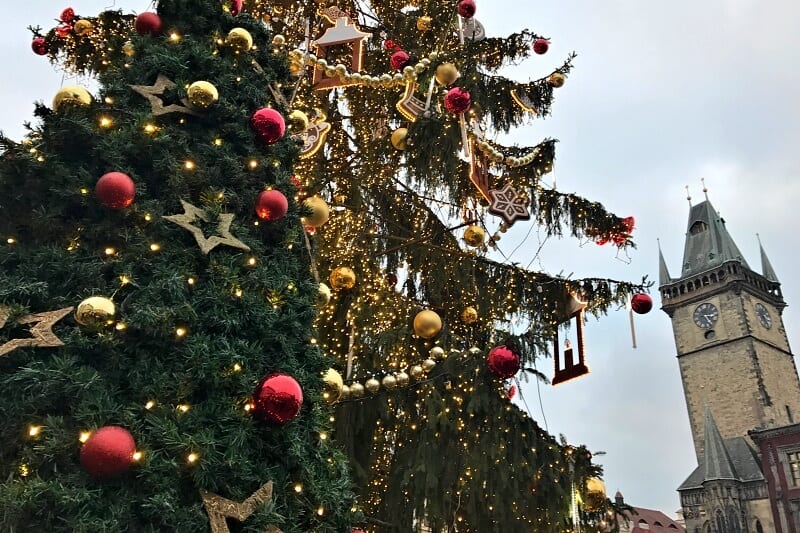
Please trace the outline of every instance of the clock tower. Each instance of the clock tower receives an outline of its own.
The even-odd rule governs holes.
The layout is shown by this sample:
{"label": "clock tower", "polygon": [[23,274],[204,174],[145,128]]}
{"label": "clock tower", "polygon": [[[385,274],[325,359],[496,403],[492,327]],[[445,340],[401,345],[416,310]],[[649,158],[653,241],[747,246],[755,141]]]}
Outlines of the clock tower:
{"label": "clock tower", "polygon": [[761,469],[760,460],[748,432],[792,425],[800,421],[800,381],[782,319],[782,311],[786,307],[777,277],[762,247],[760,274],[751,269],[728,232],[724,221],[707,199],[690,208],[680,276],[672,279],[659,249],[659,288],[663,310],[671,319],[681,377],[698,464],[697,468],[679,488],[688,531],[743,531],[756,531],[753,525],[757,522],[767,531],[773,526],[767,495],[767,485]]}

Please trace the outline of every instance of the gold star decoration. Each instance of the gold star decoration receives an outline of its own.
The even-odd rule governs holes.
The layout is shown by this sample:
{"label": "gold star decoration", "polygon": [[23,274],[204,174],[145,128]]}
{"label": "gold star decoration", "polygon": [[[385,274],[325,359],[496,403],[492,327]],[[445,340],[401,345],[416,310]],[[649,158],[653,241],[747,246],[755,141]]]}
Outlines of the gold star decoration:
{"label": "gold star decoration", "polygon": [[[271,501],[273,492],[273,482],[271,481],[264,485],[242,502],[235,502],[200,488],[200,493],[209,518],[212,533],[230,533],[225,517],[233,518],[240,522],[245,521],[260,505]],[[270,524],[264,533],[281,533],[280,529]]]}
{"label": "gold star decoration", "polygon": [[526,199],[518,194],[510,183],[505,183],[501,189],[494,189],[489,191],[491,202],[488,210],[491,214],[502,217],[509,227],[517,220],[526,220],[530,219],[530,214],[527,208]]}
{"label": "gold star decoration", "polygon": [[146,98],[150,103],[153,116],[158,116],[174,112],[197,116],[201,116],[201,113],[194,111],[188,107],[188,100],[182,99],[183,106],[175,104],[164,106],[163,100],[159,97],[168,89],[170,89],[176,85],[175,83],[162,74],[158,74],[154,85],[150,86],[142,85],[129,85],[133,90]]}
{"label": "gold star decoration", "polygon": [[218,234],[207,238],[203,234],[202,229],[192,223],[198,219],[208,223],[208,214],[203,210],[185,201],[180,200],[184,210],[183,214],[163,216],[163,218],[178,225],[193,234],[200,249],[203,254],[207,254],[218,245],[222,244],[246,251],[251,251],[248,246],[233,236],[230,232],[230,226],[233,220],[234,215],[230,213],[219,215],[217,229]]}
{"label": "gold star decoration", "polygon": [[[32,337],[26,338],[11,339],[0,346],[0,356],[5,355],[19,348],[28,347],[58,347],[64,344],[53,332],[52,328],[54,324],[69,314],[73,310],[73,306],[59,310],[28,315],[22,317],[17,320],[17,324],[36,324],[28,330]],[[0,308],[0,328],[4,327],[9,315],[7,308]]]}

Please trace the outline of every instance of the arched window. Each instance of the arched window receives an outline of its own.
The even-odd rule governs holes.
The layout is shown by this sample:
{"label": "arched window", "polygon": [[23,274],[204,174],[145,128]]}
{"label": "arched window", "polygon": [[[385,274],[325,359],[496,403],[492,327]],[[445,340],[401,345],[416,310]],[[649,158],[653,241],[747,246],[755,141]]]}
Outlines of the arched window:
{"label": "arched window", "polygon": [[740,523],[736,512],[733,507],[729,507],[727,514],[727,519],[728,527],[727,531],[731,533],[741,533],[741,528]]}
{"label": "arched window", "polygon": [[689,231],[691,235],[695,235],[707,231],[708,227],[706,223],[701,221],[696,221],[691,226]]}
{"label": "arched window", "polygon": [[764,531],[760,521],[758,520],[757,519],[755,527],[756,533],[764,533]]}
{"label": "arched window", "polygon": [[717,510],[715,514],[715,533],[729,533],[726,527],[725,518],[721,510]]}

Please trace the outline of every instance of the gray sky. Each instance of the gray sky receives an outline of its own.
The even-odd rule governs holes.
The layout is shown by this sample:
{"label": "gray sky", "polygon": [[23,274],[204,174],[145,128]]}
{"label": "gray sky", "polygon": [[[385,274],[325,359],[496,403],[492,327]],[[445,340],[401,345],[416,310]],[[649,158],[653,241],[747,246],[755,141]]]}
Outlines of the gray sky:
{"label": "gray sky", "polygon": [[[548,241],[532,266],[549,272],[637,280],[644,275],[657,282],[657,238],[673,275],[680,272],[688,209],[683,186],[689,183],[694,203],[703,199],[699,177],[705,177],[711,201],[727,221],[729,231],[752,267],[760,269],[756,233],[760,234],[790,305],[783,314],[791,343],[800,337],[800,281],[792,277],[798,239],[789,235],[798,222],[800,158],[794,154],[800,143],[800,79],[794,59],[800,44],[800,3],[788,0],[721,0],[654,2],[639,0],[491,0],[477,0],[477,16],[491,36],[502,36],[525,27],[552,38],[551,51],[503,74],[523,81],[549,73],[571,51],[579,52],[574,72],[557,95],[552,117],[516,131],[510,139],[529,146],[548,136],[559,138],[555,176],[559,189],[599,201],[621,216],[635,215],[637,248],[627,257],[616,258],[614,249],[568,239]],[[608,494],[621,490],[630,504],[671,512],[680,506],[675,489],[696,465],[669,319],[658,309],[636,319],[638,350],[631,347],[627,312],[621,309],[598,321],[591,318],[585,331],[590,375],[554,388],[541,386],[542,412],[534,383],[522,390],[534,417],[551,432],[608,454],[597,459],[605,466]],[[22,123],[32,117],[33,100],[49,102],[62,81],[72,85],[44,59],[31,53],[28,24],[50,28],[62,9],[70,4],[80,14],[93,15],[109,6],[112,0],[80,0],[58,3],[47,0],[29,0],[23,9],[6,10],[0,34],[0,72],[4,73],[0,91],[3,108],[0,129],[14,138],[22,137]],[[536,229],[519,222],[500,242],[505,253],[523,243],[511,260],[527,266],[540,242]],[[116,8],[141,13],[149,0],[117,0]],[[545,360],[543,370],[552,375],[552,360]]]}

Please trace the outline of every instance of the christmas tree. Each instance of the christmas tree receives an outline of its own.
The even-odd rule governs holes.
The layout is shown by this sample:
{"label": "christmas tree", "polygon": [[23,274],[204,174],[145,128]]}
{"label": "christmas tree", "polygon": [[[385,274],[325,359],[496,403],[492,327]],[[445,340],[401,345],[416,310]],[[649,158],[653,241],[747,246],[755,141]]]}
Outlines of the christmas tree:
{"label": "christmas tree", "polygon": [[99,89],[95,95],[80,86],[63,86],[51,104],[35,107],[38,120],[21,143],[1,136],[0,185],[0,388],[0,531],[230,531],[350,531],[353,496],[344,455],[329,443],[331,408],[323,401],[324,373],[332,363],[320,351],[312,330],[318,286],[311,276],[292,169],[300,148],[285,132],[285,112],[270,89],[291,79],[286,57],[272,51],[273,34],[260,20],[241,13],[241,5],[211,0],[162,0],[155,11],[134,16],[112,11],[91,18],[65,8],[58,27],[46,32],[34,28],[33,49],[72,73],[98,75]]}

